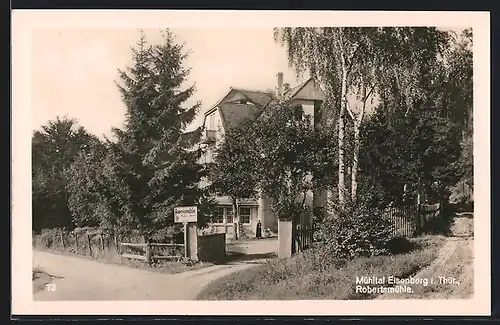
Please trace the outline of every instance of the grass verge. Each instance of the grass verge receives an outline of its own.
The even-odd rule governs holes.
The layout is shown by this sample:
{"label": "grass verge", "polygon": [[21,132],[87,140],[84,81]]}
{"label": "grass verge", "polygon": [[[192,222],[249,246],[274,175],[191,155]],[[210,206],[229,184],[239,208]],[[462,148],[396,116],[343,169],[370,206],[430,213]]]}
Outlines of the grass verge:
{"label": "grass verge", "polygon": [[[423,270],[414,276],[417,278],[427,279],[426,285],[415,285],[411,286],[413,291],[411,295],[398,293],[386,294],[378,298],[384,299],[464,299],[471,298],[473,294],[473,279],[474,275],[473,266],[474,259],[473,254],[473,238],[452,238],[443,249],[440,255],[432,266]],[[455,278],[455,282],[450,280]]]}
{"label": "grass verge", "polygon": [[403,278],[414,274],[424,267],[428,266],[436,259],[439,249],[444,242],[444,236],[427,236],[422,238],[411,239],[407,246],[409,251],[402,253],[386,256],[379,256],[348,261],[337,260],[326,263],[324,258],[313,249],[297,255],[289,259],[273,259],[266,264],[228,275],[207,285],[197,298],[199,300],[300,300],[314,299],[347,300],[374,299],[373,295],[368,294],[356,293],[356,276],[386,276],[391,275]]}
{"label": "grass verge", "polygon": [[149,271],[157,272],[167,274],[175,274],[207,267],[213,265],[212,263],[204,262],[198,262],[194,263],[181,261],[166,261],[149,265],[140,260],[124,258],[114,249],[106,249],[105,251],[101,251],[93,256],[77,254],[70,252],[65,252],[43,248],[35,248],[36,250],[41,251],[68,256],[70,256],[92,260],[103,263],[117,264],[123,266],[143,269]]}

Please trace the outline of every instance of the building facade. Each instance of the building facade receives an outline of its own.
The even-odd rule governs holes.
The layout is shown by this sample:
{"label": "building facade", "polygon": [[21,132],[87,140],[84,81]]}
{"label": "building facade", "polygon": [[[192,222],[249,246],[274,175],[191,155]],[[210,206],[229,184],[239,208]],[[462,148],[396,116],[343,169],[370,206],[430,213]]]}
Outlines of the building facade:
{"label": "building facade", "polygon": [[[283,82],[283,74],[278,72],[276,92],[241,89],[231,87],[227,94],[222,98],[211,108],[205,112],[203,124],[203,135],[202,144],[205,148],[201,163],[212,163],[215,149],[223,140],[224,132],[230,128],[236,127],[245,120],[258,118],[265,110],[272,109],[274,103],[281,99],[286,99],[293,105],[301,105],[305,115],[311,116],[314,126],[319,123],[319,109],[326,96],[315,80],[311,78],[292,88]],[[277,233],[278,227],[278,220],[270,208],[270,200],[263,195],[256,199],[244,199],[239,201],[239,220],[235,220],[230,197],[216,197],[217,205],[217,216],[212,226],[216,232],[226,232],[230,238],[237,231],[242,231],[250,235],[255,235],[257,221],[261,220],[264,236],[269,228],[272,233]],[[310,192],[305,202],[312,207],[319,206],[323,207],[326,199],[325,193],[314,193]],[[203,187],[210,184],[206,178],[199,184]],[[235,229],[237,224],[239,229]]]}

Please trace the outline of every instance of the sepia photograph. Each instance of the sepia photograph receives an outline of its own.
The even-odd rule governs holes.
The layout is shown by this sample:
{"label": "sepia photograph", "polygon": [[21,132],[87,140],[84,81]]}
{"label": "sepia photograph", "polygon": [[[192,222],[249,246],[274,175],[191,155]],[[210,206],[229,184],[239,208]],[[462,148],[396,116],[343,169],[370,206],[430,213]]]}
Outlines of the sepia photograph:
{"label": "sepia photograph", "polygon": [[[31,303],[98,302],[114,303],[166,301],[221,302],[219,310],[232,309],[227,302],[281,302],[286,315],[288,302],[334,303],[345,301],[383,306],[394,313],[396,303],[428,301],[427,307],[448,301],[482,301],[489,310],[489,283],[484,283],[478,297],[477,276],[489,281],[489,265],[478,271],[478,245],[489,263],[489,191],[489,167],[475,157],[478,143],[489,148],[488,139],[478,138],[478,127],[489,138],[489,92],[483,92],[482,106],[477,106],[477,37],[484,41],[489,35],[478,33],[473,19],[445,23],[401,25],[379,19],[373,24],[335,25],[313,20],[295,27],[287,21],[258,25],[222,25],[124,24],[115,27],[54,24],[30,30],[26,58],[29,100],[17,119],[31,115],[23,129],[26,152],[22,198],[24,230],[13,225],[23,249],[23,275],[31,268],[32,280],[18,278]],[[481,125],[477,124],[477,110],[483,110]],[[476,242],[475,227],[484,240]],[[484,176],[475,174],[479,162]],[[480,84],[488,88],[488,75]]]}

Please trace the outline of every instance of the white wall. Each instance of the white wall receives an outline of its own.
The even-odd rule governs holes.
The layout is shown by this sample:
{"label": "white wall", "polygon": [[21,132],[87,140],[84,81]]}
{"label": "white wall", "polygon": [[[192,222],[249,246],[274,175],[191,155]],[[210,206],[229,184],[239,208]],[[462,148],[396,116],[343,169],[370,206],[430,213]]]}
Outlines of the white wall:
{"label": "white wall", "polygon": [[223,127],[222,120],[219,109],[215,109],[215,110],[210,113],[210,114],[206,116],[205,126],[205,130],[209,130],[223,132]]}
{"label": "white wall", "polygon": [[205,163],[213,162],[213,148],[219,144],[224,134],[224,130],[220,113],[221,112],[217,109],[206,116],[204,130],[216,131],[216,144],[212,144],[210,148],[207,148],[206,152],[202,161]]}

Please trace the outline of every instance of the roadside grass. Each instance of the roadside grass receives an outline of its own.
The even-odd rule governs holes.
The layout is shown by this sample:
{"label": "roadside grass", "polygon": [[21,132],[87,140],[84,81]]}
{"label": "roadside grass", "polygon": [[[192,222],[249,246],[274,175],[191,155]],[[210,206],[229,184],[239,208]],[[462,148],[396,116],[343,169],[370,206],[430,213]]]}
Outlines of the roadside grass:
{"label": "roadside grass", "polygon": [[203,262],[199,262],[183,261],[182,257],[178,259],[180,260],[155,262],[148,264],[143,261],[135,259],[123,258],[115,249],[109,248],[104,251],[100,251],[100,255],[95,258],[99,261],[124,265],[130,267],[139,268],[162,273],[171,274],[175,274],[203,268],[214,265],[213,263]]}
{"label": "roadside grass", "polygon": [[444,236],[426,236],[408,240],[400,239],[400,244],[406,243],[406,251],[395,253],[391,255],[357,259],[351,261],[333,260],[329,262],[314,249],[296,255],[289,259],[272,259],[265,264],[235,273],[219,279],[207,285],[197,298],[199,300],[302,300],[313,299],[346,300],[374,299],[374,295],[356,293],[356,276],[388,276],[407,277],[430,265],[438,255],[438,250],[444,242]]}
{"label": "roadside grass", "polygon": [[[429,282],[427,286],[419,285],[412,286],[413,293],[410,295],[393,293],[384,295],[383,299],[461,299],[472,298],[474,287],[474,244],[473,219],[469,216],[459,216],[454,223],[452,229],[455,238],[451,238],[446,247],[436,261],[432,266],[421,271],[416,276],[420,278],[427,278]],[[449,278],[456,278],[456,283],[450,283]],[[440,277],[445,277],[449,282],[441,281]]]}
{"label": "roadside grass", "polygon": [[41,247],[35,247],[36,250],[48,252],[61,255],[70,256],[92,260],[103,263],[109,263],[129,267],[137,268],[149,271],[167,274],[175,274],[203,268],[214,265],[214,264],[206,262],[198,262],[194,263],[189,261],[184,261],[180,259],[179,261],[165,261],[153,263],[149,265],[142,260],[126,258],[122,257],[121,254],[112,248],[107,248],[104,250],[100,250],[93,254],[93,256],[78,254],[72,252],[55,250]]}
{"label": "roadside grass", "polygon": [[[128,253],[136,255],[145,255],[144,249],[140,247],[116,247],[114,241],[109,239],[105,240],[101,237],[97,236],[86,236],[81,234],[77,236],[69,236],[67,232],[61,231],[57,229],[43,231],[39,234],[33,234],[32,241],[32,248],[36,250],[94,260],[99,262],[110,263],[157,272],[172,274],[198,269],[213,265],[212,263],[197,262],[195,263],[180,257],[174,260],[166,260],[149,264],[142,260],[123,257],[120,253]],[[180,253],[169,248],[155,248],[153,255],[176,255]],[[132,239],[137,240],[137,238]]]}
{"label": "roadside grass", "polygon": [[[473,254],[471,245],[458,245],[451,256],[446,260],[441,262],[437,265],[426,271],[424,276],[429,278],[434,277],[434,283],[427,286],[416,286],[414,289],[415,294],[411,295],[418,299],[428,298],[429,295],[433,298],[459,298],[457,299],[471,298],[473,293]],[[443,283],[436,277],[443,276],[449,278],[451,277],[457,280],[456,284]]]}

